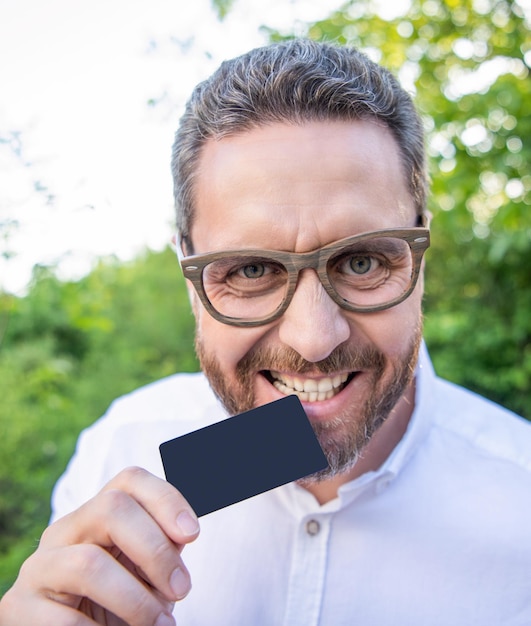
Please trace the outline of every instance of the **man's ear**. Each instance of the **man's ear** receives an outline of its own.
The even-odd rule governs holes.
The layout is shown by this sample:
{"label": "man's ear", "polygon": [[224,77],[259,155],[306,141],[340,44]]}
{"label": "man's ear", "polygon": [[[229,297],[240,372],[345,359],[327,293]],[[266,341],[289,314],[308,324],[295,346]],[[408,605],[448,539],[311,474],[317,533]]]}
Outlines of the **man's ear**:
{"label": "man's ear", "polygon": [[[189,253],[186,249],[186,245],[183,240],[179,241],[178,235],[175,233],[171,239],[171,246],[180,262],[183,257],[188,255]],[[197,319],[198,305],[198,298],[192,283],[190,280],[184,277],[189,301],[194,315]]]}
{"label": "man's ear", "polygon": [[[433,216],[431,212],[426,209],[420,214],[418,216],[417,226],[422,226],[429,229]],[[421,295],[424,296],[425,290],[425,281],[424,283],[425,269],[426,258],[427,257],[423,256],[421,263],[417,284],[420,285]]]}
{"label": "man's ear", "polygon": [[424,281],[425,275],[425,258],[423,258],[421,262],[418,279],[417,280],[417,286],[420,286],[421,294],[421,298],[423,298],[425,294],[425,279]]}

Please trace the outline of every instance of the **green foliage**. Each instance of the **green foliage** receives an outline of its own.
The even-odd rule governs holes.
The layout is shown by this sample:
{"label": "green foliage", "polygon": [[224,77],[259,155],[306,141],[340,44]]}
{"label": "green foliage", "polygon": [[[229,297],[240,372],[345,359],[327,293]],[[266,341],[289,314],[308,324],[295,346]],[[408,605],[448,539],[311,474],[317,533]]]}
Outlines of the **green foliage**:
{"label": "green foliage", "polygon": [[36,268],[29,295],[21,299],[0,293],[0,335],[2,339],[0,357],[0,485],[0,593],[11,583],[23,559],[33,550],[49,516],[49,500],[52,488],[72,453],[79,431],[104,412],[114,398],[139,386],[168,375],[178,370],[193,371],[197,369],[193,346],[193,321],[187,295],[173,253],[168,250],[161,253],[149,253],[130,264],[120,264],[112,260],[102,261],[92,273],[79,282],[61,283],[48,268]]}
{"label": "green foliage", "polygon": [[235,0],[212,0],[211,4],[217,13],[219,20],[223,20],[230,11]]}
{"label": "green foliage", "polygon": [[[529,24],[519,3],[508,0],[413,0],[406,13],[386,20],[376,12],[378,3],[370,0],[351,0],[321,22],[296,25],[297,35],[358,46],[396,73],[413,94],[425,121],[432,187],[432,247],[427,255],[425,335],[439,374],[479,392],[531,418],[531,271],[531,174],[531,82],[529,72],[531,41]],[[294,36],[292,32],[268,32],[273,41]]]}

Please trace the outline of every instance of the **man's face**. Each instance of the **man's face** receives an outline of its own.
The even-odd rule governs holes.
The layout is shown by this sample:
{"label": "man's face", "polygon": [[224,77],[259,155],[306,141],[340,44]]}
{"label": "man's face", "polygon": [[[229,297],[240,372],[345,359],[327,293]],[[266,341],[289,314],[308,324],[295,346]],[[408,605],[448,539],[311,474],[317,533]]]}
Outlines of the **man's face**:
{"label": "man's face", "polygon": [[[307,252],[343,238],[374,230],[416,226],[414,203],[408,191],[395,139],[387,128],[370,121],[347,122],[309,122],[299,126],[277,123],[205,144],[200,160],[195,190],[196,212],[191,234],[196,254],[248,248]],[[212,319],[194,294],[194,308],[197,326],[196,345],[202,368],[231,415],[277,399],[299,387],[306,391],[297,392],[335,473],[350,468],[365,444],[409,389],[421,335],[421,313],[422,279],[409,299],[390,309],[372,314],[345,312],[328,296],[314,271],[308,268],[301,273],[293,299],[281,318],[265,325],[251,328],[232,327]],[[316,388],[319,393],[310,395],[306,390]]]}

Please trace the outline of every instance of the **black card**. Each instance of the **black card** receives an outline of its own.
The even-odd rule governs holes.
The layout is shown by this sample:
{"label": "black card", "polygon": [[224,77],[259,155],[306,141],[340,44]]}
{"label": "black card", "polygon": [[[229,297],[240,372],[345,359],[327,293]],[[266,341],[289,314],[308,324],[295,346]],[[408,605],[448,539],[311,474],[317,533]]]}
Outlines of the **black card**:
{"label": "black card", "polygon": [[198,516],[206,514],[326,468],[328,463],[299,400],[295,395],[291,395],[166,442],[160,445],[160,451],[167,480],[183,494]]}

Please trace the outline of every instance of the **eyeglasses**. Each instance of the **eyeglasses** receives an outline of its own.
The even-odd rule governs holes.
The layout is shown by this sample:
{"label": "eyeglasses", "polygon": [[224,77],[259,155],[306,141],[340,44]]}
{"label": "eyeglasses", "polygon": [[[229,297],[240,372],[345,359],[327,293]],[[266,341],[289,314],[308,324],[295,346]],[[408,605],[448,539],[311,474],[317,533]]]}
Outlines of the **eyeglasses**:
{"label": "eyeglasses", "polygon": [[430,244],[430,234],[426,216],[421,216],[422,227],[388,229],[370,232],[342,239],[310,252],[300,253],[254,249],[235,250],[195,255],[181,258],[181,266],[184,274],[192,283],[201,301],[211,316],[222,323],[242,327],[252,327],[269,323],[280,317],[287,309],[295,292],[300,271],[313,268],[331,299],[346,311],[369,313],[388,309],[400,303],[410,295],[417,282],[424,253]]}

